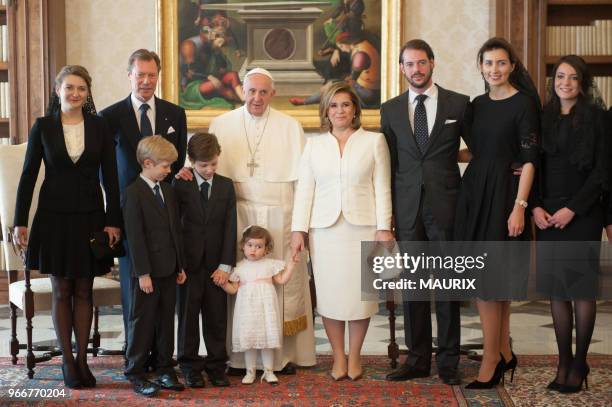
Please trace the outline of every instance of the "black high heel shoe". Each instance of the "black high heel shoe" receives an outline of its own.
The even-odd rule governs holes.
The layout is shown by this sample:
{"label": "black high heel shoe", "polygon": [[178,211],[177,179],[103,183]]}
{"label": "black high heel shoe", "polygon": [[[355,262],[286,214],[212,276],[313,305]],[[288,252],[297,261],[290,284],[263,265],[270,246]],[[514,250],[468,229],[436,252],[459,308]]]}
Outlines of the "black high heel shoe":
{"label": "black high heel shoe", "polygon": [[498,385],[502,378],[505,371],[505,363],[502,357],[498,364],[497,364],[493,374],[490,380],[486,382],[482,382],[475,380],[467,385],[466,385],[465,389],[490,389]]}
{"label": "black high heel shoe", "polygon": [[94,375],[92,373],[87,364],[83,366],[77,365],[77,367],[79,374],[81,383],[83,387],[88,388],[92,388],[96,386],[96,379]]}
{"label": "black high heel shoe", "polygon": [[576,393],[581,391],[583,382],[584,382],[585,386],[585,390],[588,390],[588,376],[590,369],[588,365],[584,365],[581,369],[582,376],[580,381],[578,385],[574,385],[564,384],[560,385],[558,391],[561,393]]}
{"label": "black high heel shoe", "polygon": [[557,378],[556,378],[545,387],[549,390],[558,391],[559,391],[559,389],[563,385],[557,382]]}
{"label": "black high heel shoe", "polygon": [[513,351],[512,353],[512,357],[510,361],[506,363],[502,354],[501,358],[502,356],[502,361],[504,361],[504,367],[502,381],[502,385],[505,381],[505,373],[510,370],[511,370],[511,376],[510,381],[512,384],[514,375],[517,365],[517,358]]}
{"label": "black high heel shoe", "polygon": [[78,375],[75,368],[71,369],[67,368],[65,364],[62,364],[62,368],[61,368],[63,376],[64,383],[66,387],[73,389],[78,389],[82,387],[82,384]]}

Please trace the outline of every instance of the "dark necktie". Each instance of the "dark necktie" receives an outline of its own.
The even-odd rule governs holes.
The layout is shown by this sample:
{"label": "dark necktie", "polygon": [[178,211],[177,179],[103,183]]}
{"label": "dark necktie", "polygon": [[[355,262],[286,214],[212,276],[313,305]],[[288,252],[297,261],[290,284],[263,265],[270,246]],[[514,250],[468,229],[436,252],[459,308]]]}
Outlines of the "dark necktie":
{"label": "dark necktie", "polygon": [[415,108],[413,122],[414,120],[414,132],[417,143],[421,153],[425,153],[429,139],[427,117],[426,110],[424,105],[424,101],[428,96],[422,94],[416,97],[417,103]]}
{"label": "dark necktie", "polygon": [[158,184],[156,184],[153,189],[154,189],[155,197],[161,207],[164,208],[165,206],[165,204],[161,195],[160,190],[160,185]]}
{"label": "dark necktie", "polygon": [[208,200],[208,196],[210,185],[208,182],[204,181],[201,185],[201,186],[200,190],[202,207],[205,211],[207,206]]}
{"label": "dark necktie", "polygon": [[151,107],[145,103],[140,106],[140,130],[142,138],[153,135],[151,123],[147,115],[147,110]]}

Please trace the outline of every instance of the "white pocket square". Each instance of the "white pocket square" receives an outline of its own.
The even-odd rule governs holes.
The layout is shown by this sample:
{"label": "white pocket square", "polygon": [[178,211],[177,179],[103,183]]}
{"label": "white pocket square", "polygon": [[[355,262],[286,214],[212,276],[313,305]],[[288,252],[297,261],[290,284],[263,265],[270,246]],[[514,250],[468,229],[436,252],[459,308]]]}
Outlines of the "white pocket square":
{"label": "white pocket square", "polygon": [[444,125],[454,123],[458,120],[452,119],[447,119],[444,124],[446,124]]}
{"label": "white pocket square", "polygon": [[167,135],[168,134],[175,132],[175,129],[171,126],[170,126],[167,131]]}

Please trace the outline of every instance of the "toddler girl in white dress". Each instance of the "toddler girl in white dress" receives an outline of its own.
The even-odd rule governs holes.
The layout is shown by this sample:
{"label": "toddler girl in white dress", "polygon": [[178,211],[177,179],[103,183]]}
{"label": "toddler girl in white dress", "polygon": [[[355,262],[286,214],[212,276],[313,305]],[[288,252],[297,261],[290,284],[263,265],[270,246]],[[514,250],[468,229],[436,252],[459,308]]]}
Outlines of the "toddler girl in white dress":
{"label": "toddler girl in white dress", "polygon": [[264,258],[272,250],[273,242],[270,233],[264,228],[257,226],[249,226],[244,231],[240,245],[244,254],[245,258],[238,263],[223,288],[229,294],[237,294],[233,318],[232,341],[232,351],[237,352],[244,352],[245,358],[246,374],[242,380],[242,384],[252,384],[256,376],[257,349],[261,350],[264,372],[261,379],[271,384],[277,384],[279,379],[273,374],[274,354],[273,348],[281,348],[281,315],[278,308],[278,301],[274,284],[285,284],[290,278],[296,263],[292,258],[286,265],[284,261]]}

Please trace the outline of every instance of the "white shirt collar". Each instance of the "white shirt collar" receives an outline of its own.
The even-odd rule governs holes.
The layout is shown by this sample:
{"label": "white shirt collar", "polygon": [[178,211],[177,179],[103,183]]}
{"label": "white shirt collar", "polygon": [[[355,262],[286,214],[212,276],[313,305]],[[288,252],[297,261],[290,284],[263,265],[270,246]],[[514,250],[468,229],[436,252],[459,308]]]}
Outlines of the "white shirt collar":
{"label": "white shirt collar", "polygon": [[208,182],[210,186],[212,186],[214,175],[210,178],[211,179],[205,180],[194,168],[193,172],[195,176],[198,187],[201,189],[201,187],[202,183],[207,182]]}
{"label": "white shirt collar", "polygon": [[146,102],[149,106],[149,110],[151,113],[155,113],[155,96],[153,96],[148,100],[145,102],[140,101],[132,92],[130,96],[131,100],[134,110],[139,113],[140,106]]}
{"label": "white shirt collar", "polygon": [[[141,173],[140,172],[140,177],[146,182],[148,186],[152,189],[157,185],[159,185],[159,182],[155,182],[151,180],[145,176]],[[161,190],[161,185],[160,188]]]}
{"label": "white shirt collar", "polygon": [[[432,84],[426,91],[422,93],[428,96],[428,97],[429,98],[425,100],[431,100],[435,101],[437,99],[438,93],[438,89],[436,85],[432,83]],[[416,100],[416,98],[419,94],[413,91],[409,90],[409,93],[408,93],[410,104],[414,104]]]}

